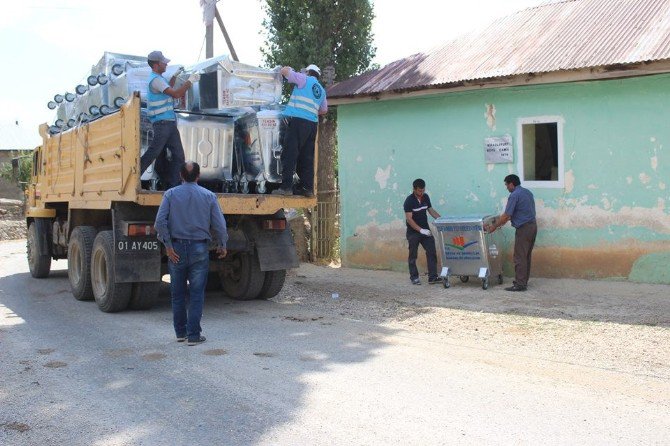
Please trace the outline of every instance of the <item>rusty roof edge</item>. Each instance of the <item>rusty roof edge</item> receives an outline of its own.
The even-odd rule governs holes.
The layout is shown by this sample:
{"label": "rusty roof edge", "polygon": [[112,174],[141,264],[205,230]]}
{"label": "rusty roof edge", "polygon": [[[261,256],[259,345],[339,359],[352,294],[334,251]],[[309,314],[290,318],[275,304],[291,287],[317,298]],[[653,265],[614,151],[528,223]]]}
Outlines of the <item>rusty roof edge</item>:
{"label": "rusty roof edge", "polygon": [[409,97],[419,97],[451,92],[522,86],[529,86],[614,79],[670,73],[670,58],[666,59],[641,61],[606,65],[568,70],[560,70],[532,73],[524,73],[512,75],[478,79],[471,79],[448,83],[413,87],[378,92],[335,96],[328,96],[329,105],[341,105],[367,102],[371,101],[401,99]]}

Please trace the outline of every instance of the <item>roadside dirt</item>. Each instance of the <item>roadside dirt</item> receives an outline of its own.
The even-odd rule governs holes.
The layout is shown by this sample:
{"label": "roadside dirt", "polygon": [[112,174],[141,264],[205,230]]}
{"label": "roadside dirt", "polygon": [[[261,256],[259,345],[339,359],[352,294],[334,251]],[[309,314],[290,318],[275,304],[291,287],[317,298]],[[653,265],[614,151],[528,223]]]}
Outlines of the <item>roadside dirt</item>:
{"label": "roadside dirt", "polygon": [[295,306],[306,318],[334,313],[344,317],[438,337],[447,342],[517,357],[539,358],[556,364],[582,366],[627,374],[633,379],[645,377],[665,381],[670,380],[670,286],[566,279],[532,279],[528,291],[520,293],[505,292],[504,286],[492,286],[485,292],[475,278],[464,284],[453,278],[451,288],[446,289],[441,285],[411,285],[406,273],[321,267],[305,263],[289,275],[284,290],[273,300]]}
{"label": "roadside dirt", "polygon": [[14,240],[21,239],[26,237],[26,230],[24,218],[23,202],[19,200],[0,198],[0,241],[5,240]]}

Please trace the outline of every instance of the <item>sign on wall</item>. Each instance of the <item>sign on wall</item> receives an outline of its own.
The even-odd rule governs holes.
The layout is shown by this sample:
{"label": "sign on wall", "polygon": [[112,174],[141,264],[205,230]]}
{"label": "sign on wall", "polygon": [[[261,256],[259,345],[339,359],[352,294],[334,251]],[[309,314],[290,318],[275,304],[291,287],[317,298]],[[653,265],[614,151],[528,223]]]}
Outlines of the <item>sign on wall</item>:
{"label": "sign on wall", "polygon": [[513,162],[513,154],[512,135],[506,135],[499,137],[491,137],[485,138],[484,144],[485,150],[485,157],[486,163],[509,163]]}

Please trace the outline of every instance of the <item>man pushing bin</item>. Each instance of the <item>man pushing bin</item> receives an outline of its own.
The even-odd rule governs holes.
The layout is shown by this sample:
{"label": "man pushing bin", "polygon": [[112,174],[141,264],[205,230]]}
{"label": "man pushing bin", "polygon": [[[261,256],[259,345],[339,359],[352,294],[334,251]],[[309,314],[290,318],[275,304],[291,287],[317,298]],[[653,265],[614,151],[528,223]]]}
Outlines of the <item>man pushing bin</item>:
{"label": "man pushing bin", "polygon": [[426,253],[428,268],[428,284],[435,284],[441,282],[437,273],[437,258],[436,253],[435,240],[429,228],[427,214],[428,213],[434,218],[439,218],[440,214],[433,209],[429,196],[425,192],[425,181],[422,179],[416,179],[413,183],[413,193],[408,196],[404,203],[404,209],[407,227],[406,236],[409,243],[409,250],[408,263],[411,283],[417,285],[421,284],[416,263],[419,243],[422,245]]}

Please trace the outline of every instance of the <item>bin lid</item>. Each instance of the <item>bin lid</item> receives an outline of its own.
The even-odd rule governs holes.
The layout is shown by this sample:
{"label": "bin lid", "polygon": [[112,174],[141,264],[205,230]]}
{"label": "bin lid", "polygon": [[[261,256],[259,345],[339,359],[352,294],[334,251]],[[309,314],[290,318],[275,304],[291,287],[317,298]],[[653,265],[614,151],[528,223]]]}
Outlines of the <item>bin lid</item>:
{"label": "bin lid", "polygon": [[272,119],[272,118],[276,119],[280,119],[282,116],[282,111],[280,110],[275,110],[265,109],[267,110],[262,110],[257,112],[256,114],[258,118],[267,119]]}
{"label": "bin lid", "polygon": [[497,216],[497,214],[481,214],[477,215],[451,216],[444,216],[439,218],[435,220],[435,224],[451,224],[458,223],[460,224],[465,223],[482,223],[483,221]]}

